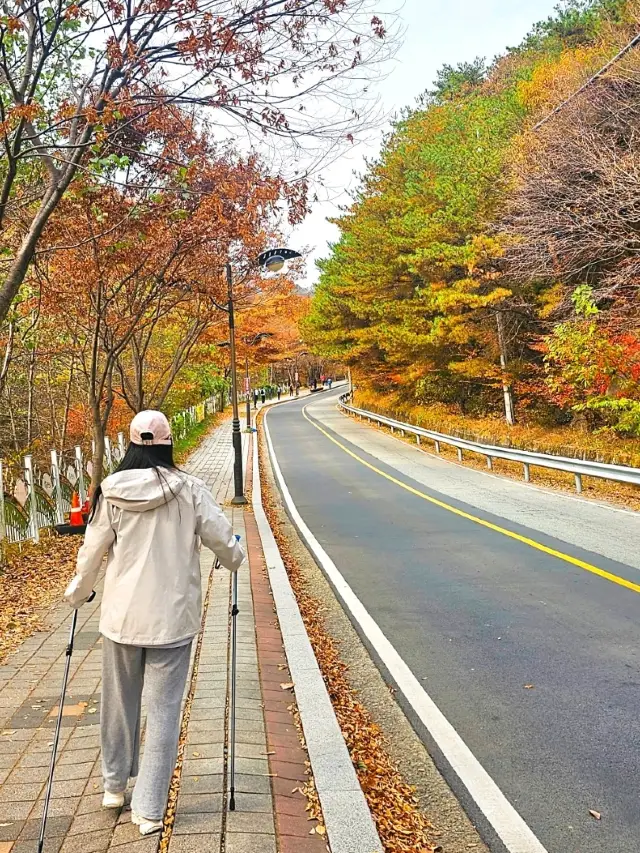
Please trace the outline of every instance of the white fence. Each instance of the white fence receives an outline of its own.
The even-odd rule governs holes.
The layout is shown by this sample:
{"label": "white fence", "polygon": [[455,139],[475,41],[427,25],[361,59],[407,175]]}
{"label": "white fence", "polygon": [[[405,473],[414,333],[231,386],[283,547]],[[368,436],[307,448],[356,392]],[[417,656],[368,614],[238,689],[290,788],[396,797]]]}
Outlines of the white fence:
{"label": "white fence", "polygon": [[574,475],[577,493],[582,492],[582,477],[587,476],[640,485],[640,469],[619,465],[609,464],[582,459],[558,456],[493,445],[487,445],[435,432],[352,406],[347,401],[350,396],[348,393],[340,396],[340,407],[345,411],[372,422],[389,427],[393,432],[397,431],[415,436],[419,445],[423,437],[433,442],[436,452],[440,453],[440,444],[456,447],[461,462],[464,452],[471,452],[485,457],[491,471],[494,459],[502,459],[522,464],[525,482],[530,480],[530,467],[535,466],[568,472]]}
{"label": "white fence", "polygon": [[[60,453],[51,449],[49,465],[37,468],[32,455],[26,455],[20,464],[15,465],[0,462],[0,539],[12,543],[32,540],[38,543],[41,530],[63,522],[70,509],[73,493],[78,492],[82,504],[86,499],[92,471],[91,455],[85,447],[78,446]],[[219,409],[221,402],[229,403],[229,397],[225,394],[224,402],[214,396],[174,415],[171,421],[174,440],[180,440],[187,436],[194,426]],[[115,441],[107,437],[105,441],[104,468],[105,476],[115,470],[125,454],[127,443],[123,433],[119,433]]]}

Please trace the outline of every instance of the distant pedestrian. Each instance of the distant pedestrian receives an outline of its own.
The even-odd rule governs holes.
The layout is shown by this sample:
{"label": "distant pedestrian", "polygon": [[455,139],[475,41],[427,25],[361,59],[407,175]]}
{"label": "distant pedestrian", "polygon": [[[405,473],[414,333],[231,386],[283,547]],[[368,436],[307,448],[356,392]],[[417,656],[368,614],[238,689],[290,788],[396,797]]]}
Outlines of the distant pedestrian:
{"label": "distant pedestrian", "polygon": [[254,403],[254,409],[257,409],[258,400],[259,398],[259,394],[257,389],[254,389],[253,393]]}
{"label": "distant pedestrian", "polygon": [[277,400],[280,401],[281,397],[282,390],[280,386],[278,386],[277,393]]}
{"label": "distant pedestrian", "polygon": [[[170,425],[165,416],[158,411],[142,411],[131,422],[129,447],[117,470],[95,490],[84,542],[78,554],[76,574],[65,591],[65,598],[72,608],[78,608],[90,598],[107,554],[106,571],[99,629],[102,636],[102,696],[100,725],[105,808],[122,809],[128,780],[137,777],[131,803],[131,820],[143,835],[162,831],[169,786],[178,750],[182,699],[189,668],[191,647],[201,628],[201,588],[200,543],[213,550],[224,567],[235,572],[245,558],[229,524],[205,483],[179,470],[174,463]],[[144,686],[147,716],[144,749],[139,763],[141,698]]]}
{"label": "distant pedestrian", "polygon": [[261,401],[263,405],[265,404],[266,400],[266,391],[264,387],[261,390]]}
{"label": "distant pedestrian", "polygon": [[332,378],[329,378],[328,381],[328,386],[329,390],[331,390],[332,384]]}
{"label": "distant pedestrian", "polygon": [[294,392],[293,386],[290,382],[289,387],[289,395],[292,396],[293,396],[293,390]]}

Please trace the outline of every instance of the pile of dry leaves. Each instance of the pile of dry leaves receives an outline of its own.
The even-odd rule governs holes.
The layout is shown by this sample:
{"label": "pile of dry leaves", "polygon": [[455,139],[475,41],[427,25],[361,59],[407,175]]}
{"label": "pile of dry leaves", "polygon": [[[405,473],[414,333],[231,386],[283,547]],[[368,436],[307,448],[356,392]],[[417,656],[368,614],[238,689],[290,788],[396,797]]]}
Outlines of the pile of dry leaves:
{"label": "pile of dry leaves", "polygon": [[38,545],[31,543],[23,544],[20,552],[15,545],[10,549],[4,566],[0,566],[0,662],[23,641],[35,631],[45,627],[43,618],[47,608],[58,601],[75,570],[75,561],[81,538],[51,536],[42,539]]}
{"label": "pile of dry leaves", "polygon": [[[348,680],[347,668],[340,659],[336,645],[324,628],[321,603],[307,592],[303,576],[290,552],[286,539],[281,532],[273,499],[266,485],[268,481],[263,475],[263,504],[285,565],[312,645],[326,684],[342,731],[361,785],[376,823],[381,840],[387,853],[435,853],[443,848],[433,841],[435,830],[420,809],[413,788],[404,781],[386,749],[384,735],[367,710],[359,701]],[[261,454],[260,465],[262,472],[265,455]]]}

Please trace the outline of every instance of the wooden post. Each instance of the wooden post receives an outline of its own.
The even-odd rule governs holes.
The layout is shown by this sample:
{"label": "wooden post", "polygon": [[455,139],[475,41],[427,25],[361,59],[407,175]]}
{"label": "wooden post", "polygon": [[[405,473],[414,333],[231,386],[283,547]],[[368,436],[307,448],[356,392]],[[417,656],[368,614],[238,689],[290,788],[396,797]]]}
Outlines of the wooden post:
{"label": "wooden post", "polygon": [[25,478],[27,489],[27,500],[29,504],[29,513],[32,538],[35,544],[39,542],[39,528],[37,516],[37,510],[32,456],[28,455],[24,457],[24,466]]}
{"label": "wooden post", "polygon": [[64,522],[64,513],[61,488],[60,473],[57,452],[54,448],[51,452],[51,471],[55,494],[56,523],[61,524]]}
{"label": "wooden post", "polygon": [[84,505],[86,498],[86,494],[84,478],[84,468],[82,450],[81,446],[75,446],[75,454],[77,481],[77,488],[81,505]]}

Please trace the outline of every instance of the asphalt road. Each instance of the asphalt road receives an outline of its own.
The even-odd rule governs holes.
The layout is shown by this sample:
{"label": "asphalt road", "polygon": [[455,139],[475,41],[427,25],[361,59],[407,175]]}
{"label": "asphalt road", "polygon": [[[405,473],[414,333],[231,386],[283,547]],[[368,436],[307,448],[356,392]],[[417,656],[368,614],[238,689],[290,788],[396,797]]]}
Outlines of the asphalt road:
{"label": "asphalt road", "polygon": [[[550,853],[637,853],[640,849],[640,678],[638,673],[640,638],[640,594],[438,507],[386,479],[339,448],[302,416],[304,405],[310,418],[328,412],[328,393],[312,401],[304,400],[271,410],[268,422],[276,455],[292,497],[302,517],[375,621],[482,765]],[[430,461],[423,453],[417,480],[366,452],[339,433],[354,434],[351,421],[334,418],[323,428],[364,460],[410,486],[465,511],[602,568],[613,575],[640,582],[638,568],[606,558],[606,546],[595,553],[543,533],[426,487]],[[479,813],[451,769],[424,732],[418,729],[446,778],[484,834],[491,851],[505,849]],[[568,510],[579,519],[582,504],[574,500]],[[616,536],[626,523],[624,517],[617,521]],[[598,822],[589,813],[590,808],[602,814]],[[535,500],[535,490],[528,490],[527,501]],[[603,541],[612,532],[602,529]],[[636,529],[630,515],[629,532]]]}

